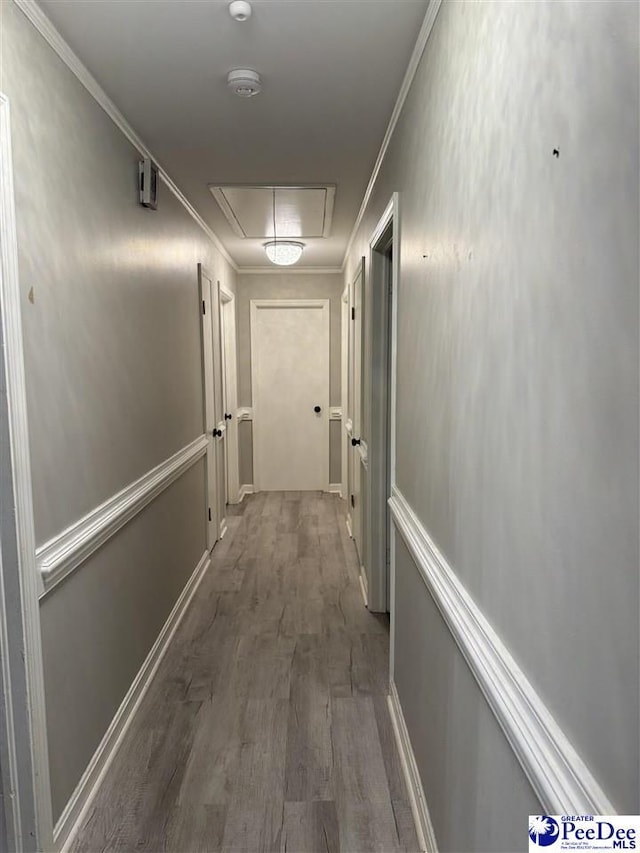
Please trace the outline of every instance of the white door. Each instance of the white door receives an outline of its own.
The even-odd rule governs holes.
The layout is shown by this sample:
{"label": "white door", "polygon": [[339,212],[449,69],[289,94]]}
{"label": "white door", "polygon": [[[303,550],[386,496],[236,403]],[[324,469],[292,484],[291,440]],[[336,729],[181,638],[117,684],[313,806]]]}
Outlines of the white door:
{"label": "white door", "polygon": [[363,546],[363,522],[362,465],[365,454],[362,433],[363,419],[362,404],[363,344],[363,305],[364,259],[352,284],[351,339],[351,371],[350,380],[352,412],[351,417],[352,424],[351,457],[350,467],[351,477],[351,516],[352,532],[362,565],[364,559]]}
{"label": "white door", "polygon": [[204,403],[203,430],[208,438],[206,458],[206,479],[207,505],[205,509],[207,528],[207,545],[210,551],[218,538],[218,500],[219,492],[216,485],[217,473],[215,444],[217,431],[214,388],[214,339],[212,331],[213,310],[211,303],[211,276],[200,263],[198,269],[199,290],[202,327],[203,395]]}
{"label": "white door", "polygon": [[329,300],[251,300],[251,327],[254,471],[255,488],[259,491],[290,490],[294,491],[329,490],[329,363],[330,323]]}
{"label": "white door", "polygon": [[217,538],[222,538],[226,530],[226,440],[227,423],[225,419],[224,398],[223,347],[220,314],[220,281],[210,281],[210,296],[212,308],[211,323],[214,375],[213,379],[214,405],[216,424],[214,447],[215,445],[217,500],[216,504],[217,512]]}

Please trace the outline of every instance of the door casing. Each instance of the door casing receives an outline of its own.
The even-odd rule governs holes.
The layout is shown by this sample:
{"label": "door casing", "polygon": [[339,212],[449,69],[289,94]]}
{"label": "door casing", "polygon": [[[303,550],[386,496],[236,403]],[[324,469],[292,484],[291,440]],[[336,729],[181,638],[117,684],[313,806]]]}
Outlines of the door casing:
{"label": "door casing", "polygon": [[224,414],[230,414],[232,419],[225,419],[226,427],[225,437],[226,447],[226,467],[227,501],[232,504],[238,503],[239,497],[238,430],[236,332],[235,299],[233,293],[220,285],[220,312],[221,328],[220,333],[223,361],[223,404]]}
{"label": "door casing", "polygon": [[[369,366],[369,422],[368,427],[369,455],[367,543],[369,591],[369,609],[375,612],[392,612],[392,581],[393,529],[389,522],[388,502],[395,479],[395,415],[396,395],[395,370],[396,336],[396,313],[399,267],[399,238],[398,193],[394,193],[369,240],[370,310],[369,319],[371,331],[369,338],[371,343],[367,355]],[[387,255],[390,245],[393,249],[391,261]]]}
{"label": "door casing", "polygon": [[[203,429],[208,439],[206,458],[206,484],[207,504],[205,508],[207,529],[207,546],[210,551],[218,539],[224,535],[226,524],[225,518],[224,479],[224,436],[226,428],[222,411],[222,381],[219,310],[219,283],[202,264],[198,264],[199,295],[200,299],[203,391]],[[214,430],[221,434],[214,436]]]}

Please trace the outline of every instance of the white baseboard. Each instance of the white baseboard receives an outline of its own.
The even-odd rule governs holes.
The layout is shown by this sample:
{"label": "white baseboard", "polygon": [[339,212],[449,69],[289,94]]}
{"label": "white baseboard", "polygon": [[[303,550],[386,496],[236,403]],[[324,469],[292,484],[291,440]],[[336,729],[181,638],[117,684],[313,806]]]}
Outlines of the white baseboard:
{"label": "white baseboard", "polygon": [[349,536],[349,537],[353,539],[353,535],[352,528],[351,519],[349,514],[347,514],[345,521],[346,521],[346,525]]}
{"label": "white baseboard", "polygon": [[340,495],[342,497],[342,483],[329,483],[329,493],[336,494]]}
{"label": "white baseboard", "polygon": [[360,568],[359,579],[360,585],[365,607],[368,607],[368,584],[366,576],[364,567],[362,565]]}
{"label": "white baseboard", "polygon": [[424,853],[437,853],[437,844],[418,769],[395,684],[391,682],[388,700],[389,710],[404,777],[406,784],[420,849]]}
{"label": "white baseboard", "polygon": [[238,499],[238,503],[241,503],[246,495],[254,494],[254,484],[244,484],[240,487]]}
{"label": "white baseboard", "polygon": [[65,851],[69,849],[129,728],[194,594],[210,563],[210,553],[205,551],[175,604],[169,616],[116,713],[109,727],[54,828],[54,842],[56,850]]}

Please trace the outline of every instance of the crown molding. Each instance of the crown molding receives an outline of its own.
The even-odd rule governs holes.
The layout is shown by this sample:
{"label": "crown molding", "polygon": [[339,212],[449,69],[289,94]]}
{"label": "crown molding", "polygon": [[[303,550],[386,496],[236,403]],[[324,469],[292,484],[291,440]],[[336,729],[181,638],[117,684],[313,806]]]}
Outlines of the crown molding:
{"label": "crown molding", "polygon": [[420,30],[404,77],[369,181],[345,251],[341,272],[345,271],[348,258],[357,232],[371,197],[379,173],[408,94],[419,66],[424,51],[443,0],[431,0],[428,7]]}
{"label": "crown molding", "polygon": [[237,272],[238,266],[213,230],[207,224],[202,217],[169,175],[90,72],[77,56],[54,25],[35,0],[12,0],[98,104],[107,114],[128,140],[139,152],[142,156],[152,159],[158,166],[159,174],[164,183],[204,232],[232,268]]}

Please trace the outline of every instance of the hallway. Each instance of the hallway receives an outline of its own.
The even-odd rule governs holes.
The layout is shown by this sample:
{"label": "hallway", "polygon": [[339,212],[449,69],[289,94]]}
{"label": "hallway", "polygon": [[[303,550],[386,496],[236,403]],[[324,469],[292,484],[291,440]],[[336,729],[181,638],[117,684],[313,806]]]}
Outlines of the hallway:
{"label": "hallway", "polygon": [[416,851],[418,846],[387,707],[389,630],[387,618],[370,614],[363,605],[354,546],[347,534],[339,498],[323,493],[271,493],[251,495],[233,511],[227,535],[214,549],[211,564],[74,843],[73,851],[225,851],[311,853],[315,851]]}

